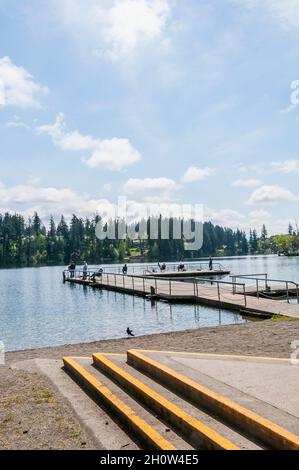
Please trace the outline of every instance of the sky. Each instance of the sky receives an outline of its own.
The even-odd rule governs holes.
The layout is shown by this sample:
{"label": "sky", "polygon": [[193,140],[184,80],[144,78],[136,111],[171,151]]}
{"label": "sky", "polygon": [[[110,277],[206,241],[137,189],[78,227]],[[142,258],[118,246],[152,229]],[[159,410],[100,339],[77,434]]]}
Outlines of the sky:
{"label": "sky", "polygon": [[234,228],[260,230],[264,222],[271,234],[287,232],[288,222],[299,221],[299,149],[299,0],[109,0],[0,0],[0,213],[17,211],[27,217],[37,210],[46,223],[51,214],[57,219],[63,212],[68,218],[74,213],[83,217],[103,212],[124,195],[133,204],[160,203],[203,205],[206,220]]}

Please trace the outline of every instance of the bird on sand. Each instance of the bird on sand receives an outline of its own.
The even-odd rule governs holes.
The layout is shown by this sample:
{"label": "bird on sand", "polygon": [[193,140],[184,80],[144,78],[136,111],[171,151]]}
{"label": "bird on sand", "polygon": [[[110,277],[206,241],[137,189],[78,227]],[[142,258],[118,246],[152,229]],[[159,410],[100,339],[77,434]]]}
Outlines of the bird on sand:
{"label": "bird on sand", "polygon": [[134,337],[135,336],[130,328],[128,327],[126,331],[128,336]]}

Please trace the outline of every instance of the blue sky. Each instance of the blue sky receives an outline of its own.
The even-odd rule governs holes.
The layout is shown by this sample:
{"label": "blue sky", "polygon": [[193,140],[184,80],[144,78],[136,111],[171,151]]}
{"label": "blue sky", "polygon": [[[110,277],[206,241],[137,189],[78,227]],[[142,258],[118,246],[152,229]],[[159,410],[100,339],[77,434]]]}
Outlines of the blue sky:
{"label": "blue sky", "polygon": [[298,149],[299,109],[297,101],[299,50],[299,0],[82,0],[0,0],[0,210],[21,211],[26,217],[37,209],[46,221],[51,215],[79,213],[83,216],[100,212],[121,194],[138,203],[153,201],[204,204],[205,218],[219,224],[248,229],[266,224],[272,234],[286,231],[288,223],[298,217],[299,191],[298,187],[299,161]]}

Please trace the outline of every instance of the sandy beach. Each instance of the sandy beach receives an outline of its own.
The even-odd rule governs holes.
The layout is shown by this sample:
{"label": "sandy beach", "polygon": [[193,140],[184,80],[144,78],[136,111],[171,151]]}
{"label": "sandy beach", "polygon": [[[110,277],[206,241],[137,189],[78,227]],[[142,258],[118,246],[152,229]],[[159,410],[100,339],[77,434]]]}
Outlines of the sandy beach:
{"label": "sandy beach", "polygon": [[289,357],[292,352],[291,342],[299,339],[299,321],[272,320],[268,321],[209,328],[124,339],[103,341],[31,350],[12,352],[6,353],[6,365],[0,367],[0,449],[90,449],[95,448],[92,438],[83,428],[70,407],[61,397],[49,381],[36,373],[32,374],[24,371],[18,371],[11,368],[14,363],[29,359],[39,358],[60,359],[66,355],[88,356],[97,351],[105,352],[124,353],[131,348],[230,354],[251,355],[279,357]]}
{"label": "sandy beach", "polygon": [[96,351],[121,353],[125,353],[129,348],[152,349],[180,351],[201,352],[230,354],[259,355],[282,357],[289,357],[291,353],[291,342],[299,338],[299,321],[293,320],[282,320],[276,321],[270,320],[261,322],[251,322],[241,325],[234,325],[211,327],[182,331],[135,337],[135,338],[114,339],[95,342],[20,351],[6,353],[6,364],[27,359],[40,358],[47,358],[60,359],[66,355],[75,355],[79,356],[90,355]]}

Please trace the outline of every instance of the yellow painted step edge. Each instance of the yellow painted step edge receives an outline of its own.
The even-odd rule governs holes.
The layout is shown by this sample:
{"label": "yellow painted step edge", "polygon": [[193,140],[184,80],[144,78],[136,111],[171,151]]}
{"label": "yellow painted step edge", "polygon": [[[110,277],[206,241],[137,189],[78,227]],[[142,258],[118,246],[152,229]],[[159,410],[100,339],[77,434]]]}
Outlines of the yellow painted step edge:
{"label": "yellow painted step edge", "polygon": [[128,390],[135,396],[140,399],[148,406],[160,415],[167,419],[186,436],[191,437],[193,442],[203,442],[204,446],[209,449],[220,450],[241,450],[237,446],[203,423],[185,412],[136,378],[126,372],[106,357],[101,354],[94,354],[93,359],[94,363],[100,370],[108,375]]}
{"label": "yellow painted step edge", "polygon": [[143,371],[147,372],[152,376],[163,382],[183,395],[195,402],[217,413],[234,424],[266,443],[271,447],[282,450],[299,450],[299,437],[278,425],[239,405],[231,400],[220,395],[199,384],[191,379],[156,361],[144,355],[137,350],[129,350],[127,354],[128,363]]}
{"label": "yellow painted step edge", "polygon": [[[156,353],[170,355],[175,355],[192,356],[201,358],[210,357],[212,358],[237,359],[253,361],[259,360],[264,361],[280,361],[284,362],[291,363],[291,358],[274,357],[258,356],[238,355],[226,354],[208,353],[204,353],[185,351],[187,352],[181,351],[172,351],[156,350],[138,349],[137,351],[141,353],[147,353],[151,354],[151,353],[155,354]],[[112,355],[109,353],[101,353],[107,355]]]}
{"label": "yellow painted step edge", "polygon": [[118,419],[132,430],[135,434],[146,446],[148,450],[154,449],[163,450],[177,450],[174,446],[165,439],[154,429],[146,422],[142,419],[128,406],[119,399],[105,386],[76,361],[72,358],[68,357],[64,357],[63,360],[65,369],[75,376],[93,393],[98,397],[101,401]]}

